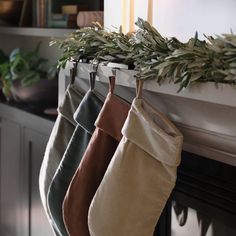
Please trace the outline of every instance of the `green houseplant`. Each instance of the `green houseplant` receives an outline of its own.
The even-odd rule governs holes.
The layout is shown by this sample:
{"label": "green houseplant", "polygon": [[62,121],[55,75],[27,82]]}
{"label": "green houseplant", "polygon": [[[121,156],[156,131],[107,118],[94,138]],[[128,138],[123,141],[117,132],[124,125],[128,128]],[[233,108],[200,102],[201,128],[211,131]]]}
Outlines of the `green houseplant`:
{"label": "green houseplant", "polygon": [[9,94],[9,86],[10,88],[8,80],[2,79],[5,78],[6,78],[9,70],[8,60],[9,60],[8,56],[1,50],[0,51],[0,72],[1,84],[0,86],[4,95],[5,95]]}
{"label": "green houseplant", "polygon": [[[55,80],[57,71],[55,66],[50,68],[49,70],[45,70],[46,66],[47,60],[39,56],[40,42],[34,50],[29,52],[25,52],[21,49],[17,48],[12,51],[8,57],[2,51],[0,54],[0,72],[1,83],[2,87],[2,91],[7,100],[15,100],[19,102],[38,102],[41,100],[51,99],[50,96],[56,96],[57,92],[57,81]],[[53,90],[49,94],[45,94],[48,89]]]}

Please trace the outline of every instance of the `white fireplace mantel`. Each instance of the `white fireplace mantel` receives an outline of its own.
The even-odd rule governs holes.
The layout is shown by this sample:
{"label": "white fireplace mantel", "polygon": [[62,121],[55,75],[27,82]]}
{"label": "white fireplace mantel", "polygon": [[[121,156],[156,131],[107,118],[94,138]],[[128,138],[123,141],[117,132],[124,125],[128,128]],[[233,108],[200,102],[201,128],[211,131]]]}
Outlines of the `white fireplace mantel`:
{"label": "white fireplace mantel", "polygon": [[[236,88],[225,84],[218,84],[217,86],[213,83],[197,83],[181,92],[177,93],[179,86],[172,83],[163,83],[160,87],[156,81],[152,80],[144,82],[144,91],[143,96],[154,106],[166,114],[176,125],[184,135],[184,150],[232,165],[236,166]],[[119,69],[116,72],[116,93],[121,96],[130,101],[135,95],[135,90],[136,82],[134,76],[136,72],[131,70]],[[79,63],[75,82],[76,86],[82,87],[84,89],[88,88],[89,73],[93,70],[91,64]],[[98,67],[97,76],[97,81],[102,82],[97,84],[97,89],[103,93],[107,93],[108,77],[112,75],[112,68],[102,65]],[[62,98],[69,80],[70,70],[70,65],[65,69],[60,71],[59,80],[59,102]]]}

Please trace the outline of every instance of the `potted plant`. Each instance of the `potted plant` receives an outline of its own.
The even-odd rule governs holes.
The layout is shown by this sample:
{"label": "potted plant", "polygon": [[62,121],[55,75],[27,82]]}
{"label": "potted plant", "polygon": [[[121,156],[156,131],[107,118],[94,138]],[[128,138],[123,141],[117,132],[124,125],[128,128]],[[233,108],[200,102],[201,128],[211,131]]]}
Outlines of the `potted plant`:
{"label": "potted plant", "polygon": [[[8,57],[1,49],[0,52],[0,78],[4,77],[6,72],[8,69],[6,68],[7,66]],[[7,87],[10,87],[5,84],[4,86],[4,83],[6,83],[6,81],[3,81],[1,78],[0,82],[0,86],[1,90],[0,89],[1,96],[1,98],[3,94],[1,93],[7,94],[7,91],[4,91],[7,89],[9,88]]]}
{"label": "potted plant", "polygon": [[18,48],[14,49],[8,57],[2,53],[0,53],[0,57],[2,56],[2,60],[0,59],[0,75],[2,87],[2,91],[7,100],[14,100],[18,102],[29,103],[35,103],[49,105],[56,102],[57,96],[57,83],[56,76],[57,72],[56,67],[52,67],[48,70],[45,69],[47,60],[39,56],[39,52],[40,44],[38,44],[34,50],[29,52],[25,52]]}

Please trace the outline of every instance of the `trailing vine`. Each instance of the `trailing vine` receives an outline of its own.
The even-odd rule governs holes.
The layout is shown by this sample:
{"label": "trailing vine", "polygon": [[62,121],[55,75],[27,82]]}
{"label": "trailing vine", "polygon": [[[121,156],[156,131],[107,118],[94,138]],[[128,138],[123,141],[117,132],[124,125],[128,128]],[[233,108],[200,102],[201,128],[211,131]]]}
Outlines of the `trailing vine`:
{"label": "trailing vine", "polygon": [[97,23],[92,27],[79,29],[69,35],[64,39],[57,39],[52,41],[51,45],[56,44],[62,51],[62,55],[58,62],[59,67],[65,67],[67,62],[72,60],[103,61],[113,62],[126,64],[138,72],[136,77],[140,79],[156,79],[158,83],[165,81],[173,82],[180,85],[179,91],[193,83],[200,82],[209,82],[224,83],[236,85],[236,37],[233,33],[219,35],[215,37],[209,36],[205,36],[205,40],[199,40],[197,34],[186,43],[181,42],[175,37],[168,38],[164,37],[153,27],[147,22],[139,18],[136,24],[139,28],[133,33],[125,35],[120,31],[118,32],[106,30]]}

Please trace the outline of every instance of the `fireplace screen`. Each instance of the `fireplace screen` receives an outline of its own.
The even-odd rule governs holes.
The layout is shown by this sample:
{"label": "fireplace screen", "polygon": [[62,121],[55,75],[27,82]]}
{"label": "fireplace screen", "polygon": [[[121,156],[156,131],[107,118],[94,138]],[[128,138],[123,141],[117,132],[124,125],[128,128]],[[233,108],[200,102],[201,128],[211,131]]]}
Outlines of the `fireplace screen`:
{"label": "fireplace screen", "polygon": [[[223,235],[232,236],[236,236],[236,226],[231,225],[226,222],[227,218],[221,220],[219,219],[220,215],[218,217],[210,216],[207,213],[195,210],[195,209],[178,204],[176,201],[173,201],[171,213],[171,236],[225,236]],[[206,210],[207,212],[207,207]]]}
{"label": "fireplace screen", "polygon": [[236,236],[236,168],[222,163],[211,160],[188,153],[183,153],[183,160],[178,172],[178,178],[176,186],[168,203],[158,223],[154,236]]}

